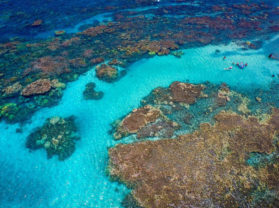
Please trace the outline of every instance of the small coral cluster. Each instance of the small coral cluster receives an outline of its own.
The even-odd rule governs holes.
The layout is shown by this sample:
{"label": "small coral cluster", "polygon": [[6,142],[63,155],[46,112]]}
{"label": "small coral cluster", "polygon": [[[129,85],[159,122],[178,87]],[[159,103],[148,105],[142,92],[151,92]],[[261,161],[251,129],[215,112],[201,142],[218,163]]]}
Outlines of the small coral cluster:
{"label": "small coral cluster", "polygon": [[84,99],[89,100],[98,100],[102,98],[104,94],[105,93],[101,92],[95,91],[96,84],[92,82],[91,82],[87,84],[86,83],[86,87],[83,93],[83,95]]}
{"label": "small coral cluster", "polygon": [[105,64],[101,64],[96,67],[96,75],[99,79],[107,82],[111,82],[115,81],[118,77],[118,70],[116,68]]}
{"label": "small coral cluster", "polygon": [[75,150],[75,141],[79,139],[77,135],[77,129],[74,121],[74,117],[72,116],[67,118],[55,117],[50,118],[46,120],[45,124],[40,128],[36,130],[28,136],[26,143],[26,147],[32,150],[43,148],[47,151],[47,157],[50,158],[54,155],[58,155],[58,160],[64,160],[71,156]]}

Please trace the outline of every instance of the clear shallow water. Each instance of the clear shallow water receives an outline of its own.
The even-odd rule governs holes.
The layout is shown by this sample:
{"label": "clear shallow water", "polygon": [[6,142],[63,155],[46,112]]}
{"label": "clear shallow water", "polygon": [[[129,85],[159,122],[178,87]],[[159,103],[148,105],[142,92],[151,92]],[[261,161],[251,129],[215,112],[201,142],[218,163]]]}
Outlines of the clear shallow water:
{"label": "clear shallow water", "polygon": [[[32,123],[24,125],[22,134],[14,133],[18,125],[8,125],[2,122],[0,126],[1,133],[0,140],[0,165],[1,169],[0,174],[0,208],[16,207],[41,208],[53,207],[57,208],[88,207],[113,208],[119,207],[123,198],[129,191],[126,187],[115,182],[110,182],[106,175],[107,157],[107,148],[116,144],[111,135],[107,133],[110,129],[110,124],[133,109],[139,106],[140,100],[156,87],[161,86],[167,86],[174,81],[188,81],[196,83],[207,81],[215,83],[225,82],[229,85],[240,88],[267,88],[272,80],[271,75],[278,70],[278,62],[267,60],[265,51],[241,51],[234,45],[227,46],[214,46],[185,50],[185,55],[180,59],[170,56],[157,57],[137,62],[130,67],[126,76],[117,82],[110,84],[102,82],[95,78],[94,68],[76,81],[69,84],[59,105],[52,108],[45,108],[36,113],[32,118]],[[76,143],[76,151],[70,158],[62,162],[54,158],[47,160],[45,150],[40,150],[30,153],[25,147],[26,137],[34,128],[43,124],[46,118],[57,115],[64,116],[76,115],[76,121],[80,131],[81,140]],[[87,83],[92,81],[97,84],[97,89],[105,93],[103,99],[96,101],[85,101],[82,97],[82,93]],[[232,62],[243,62],[248,62],[248,67],[244,70],[235,68],[231,71],[224,71],[224,68],[229,67]],[[221,53],[215,54],[216,49],[220,49]],[[228,58],[223,60],[224,55]],[[264,48],[266,52],[269,48]]]}

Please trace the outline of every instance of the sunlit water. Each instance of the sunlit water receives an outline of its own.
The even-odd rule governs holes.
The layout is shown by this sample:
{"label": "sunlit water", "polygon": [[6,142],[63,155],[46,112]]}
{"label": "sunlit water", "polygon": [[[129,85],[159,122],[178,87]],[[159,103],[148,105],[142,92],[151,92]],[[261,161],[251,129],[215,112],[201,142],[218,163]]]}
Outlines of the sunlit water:
{"label": "sunlit water", "polygon": [[[123,185],[110,181],[106,173],[108,157],[108,148],[116,144],[109,132],[111,128],[110,124],[115,120],[125,115],[134,108],[138,107],[142,98],[150,93],[153,88],[160,86],[167,86],[172,82],[178,80],[196,83],[208,81],[215,83],[225,82],[229,85],[239,88],[267,88],[272,80],[271,75],[278,71],[278,62],[268,60],[266,56],[267,49],[256,51],[243,51],[233,44],[228,46],[209,46],[201,48],[184,50],[184,56],[180,59],[173,56],[165,56],[142,60],[129,67],[128,74],[117,82],[110,84],[99,81],[95,76],[94,68],[76,81],[68,84],[61,102],[55,107],[42,109],[33,116],[30,122],[23,127],[23,133],[16,133],[17,125],[8,125],[2,122],[0,126],[1,133],[0,140],[0,168],[0,207],[6,208],[10,207],[17,208],[46,208],[50,207],[57,208],[89,207],[112,208],[121,207],[120,203],[129,190]],[[42,126],[46,118],[57,115],[65,117],[75,115],[81,138],[76,144],[76,150],[70,158],[62,162],[55,157],[49,160],[46,156],[46,152],[42,149],[30,153],[25,146],[26,138],[35,127]],[[97,89],[104,92],[103,99],[96,101],[87,101],[83,99],[82,94],[86,84],[93,81],[97,84]],[[227,71],[223,69],[231,66],[233,62],[248,62],[248,67],[243,70],[234,67],[232,71]],[[216,53],[216,49],[220,50],[220,53]],[[228,57],[223,61],[223,56]]]}

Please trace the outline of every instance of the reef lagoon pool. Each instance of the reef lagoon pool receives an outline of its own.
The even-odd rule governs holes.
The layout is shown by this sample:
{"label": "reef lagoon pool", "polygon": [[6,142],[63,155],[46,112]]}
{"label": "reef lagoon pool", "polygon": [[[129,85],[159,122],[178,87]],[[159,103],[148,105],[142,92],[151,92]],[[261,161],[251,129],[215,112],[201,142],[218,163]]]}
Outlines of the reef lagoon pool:
{"label": "reef lagoon pool", "polygon": [[[189,7],[199,7],[195,1],[167,2],[162,6],[157,6],[158,1],[137,1],[135,6],[124,1],[119,5],[110,5],[104,10],[99,1],[96,11],[90,7],[83,14],[79,22],[50,26],[43,15],[43,21],[31,20],[31,27],[18,40],[2,28],[6,36],[0,44],[0,80],[1,86],[0,121],[0,208],[84,208],[161,207],[279,207],[278,171],[279,153],[278,133],[279,83],[279,63],[277,59],[279,39],[276,33],[279,22],[278,13],[274,5],[251,5],[247,1],[231,8],[242,10],[240,17],[264,10],[272,25],[261,24],[261,28],[272,28],[265,34],[255,34],[241,31],[230,39],[220,37],[217,19],[212,19],[202,12],[206,17],[198,20],[194,18],[181,24],[198,25],[204,30],[203,26],[215,28],[211,35],[198,32],[195,36],[195,44],[191,43],[191,34],[171,24],[169,30],[176,31],[160,40],[160,27],[168,26],[168,18],[177,15],[195,16]],[[137,26],[133,24],[132,33],[124,31],[136,21],[159,25],[154,31],[146,29],[136,37]],[[232,31],[231,18],[223,16],[231,14],[229,10],[220,16]],[[14,11],[8,9],[0,24],[6,25]],[[225,1],[214,9],[220,13],[228,9]],[[54,28],[73,28],[58,31]],[[89,46],[93,41],[98,47]],[[13,27],[12,34],[19,32]],[[74,12],[69,10],[69,19]],[[145,19],[151,12],[154,16]],[[117,39],[112,37],[117,30]],[[205,7],[215,6],[213,2]],[[15,18],[22,18],[18,12]],[[53,15],[49,21],[56,21]],[[34,41],[30,37],[40,38]]]}

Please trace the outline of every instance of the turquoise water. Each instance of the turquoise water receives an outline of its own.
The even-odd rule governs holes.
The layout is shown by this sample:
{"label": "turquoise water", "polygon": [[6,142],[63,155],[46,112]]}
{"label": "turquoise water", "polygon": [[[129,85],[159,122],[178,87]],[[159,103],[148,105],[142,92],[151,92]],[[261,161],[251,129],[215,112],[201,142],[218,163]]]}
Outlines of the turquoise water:
{"label": "turquoise water", "polygon": [[[2,169],[0,173],[1,194],[0,199],[6,207],[16,207],[40,208],[55,207],[59,208],[88,207],[113,208],[121,207],[120,203],[129,190],[124,186],[115,182],[110,182],[106,174],[107,159],[107,148],[112,146],[116,143],[108,132],[111,128],[110,124],[133,109],[139,106],[140,100],[156,87],[161,86],[167,86],[174,81],[187,81],[195,83],[207,81],[215,83],[226,82],[228,85],[243,89],[248,88],[267,88],[273,79],[271,75],[278,72],[278,62],[268,60],[266,56],[267,46],[258,51],[242,51],[234,44],[226,46],[213,46],[184,50],[184,56],[180,59],[173,56],[154,57],[150,59],[144,59],[130,66],[127,75],[117,82],[110,84],[102,82],[96,79],[94,69],[82,76],[76,81],[68,84],[62,99],[58,106],[40,110],[33,116],[31,122],[22,127],[24,133],[16,133],[17,125],[7,125],[3,121],[0,125],[1,132],[0,143],[1,148],[0,155],[0,165]],[[75,115],[81,138],[76,144],[76,151],[70,158],[62,162],[54,158],[47,160],[45,151],[41,150],[29,153],[25,145],[26,138],[34,128],[42,125],[47,117],[56,116],[64,116]],[[83,99],[82,94],[86,84],[93,81],[97,86],[96,90],[105,92],[103,99],[94,101],[87,101]],[[248,62],[248,68],[241,70],[235,67],[231,72],[223,69],[231,66],[232,62]],[[217,48],[221,53],[216,53]],[[227,59],[223,60],[224,55]]]}

